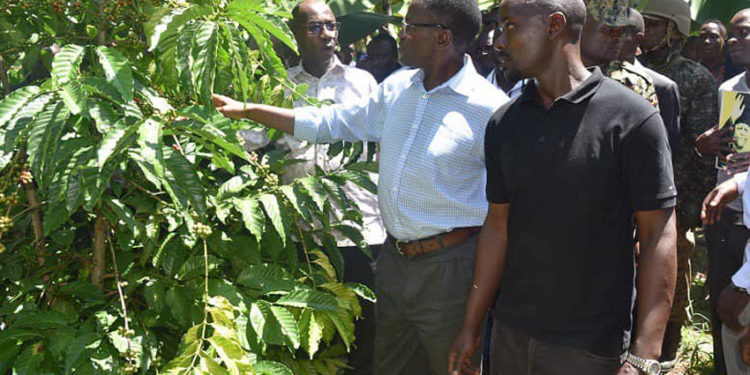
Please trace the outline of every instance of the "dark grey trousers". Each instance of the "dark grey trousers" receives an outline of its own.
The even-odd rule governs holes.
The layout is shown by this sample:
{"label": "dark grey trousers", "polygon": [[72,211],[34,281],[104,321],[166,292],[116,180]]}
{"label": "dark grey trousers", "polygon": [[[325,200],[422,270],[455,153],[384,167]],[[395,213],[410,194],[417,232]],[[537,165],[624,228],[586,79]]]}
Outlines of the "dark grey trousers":
{"label": "dark grey trousers", "polygon": [[706,228],[706,238],[708,251],[709,269],[707,282],[709,289],[713,343],[714,347],[714,374],[719,375],[727,375],[722,346],[722,331],[721,324],[716,311],[718,297],[723,289],[730,283],[731,276],[740,268],[743,263],[745,245],[750,235],[750,230],[743,226],[742,213],[726,208],[725,207],[720,222]]}
{"label": "dark grey trousers", "polygon": [[[376,331],[374,361],[374,375],[448,375],[447,354],[462,324],[465,304],[472,284],[477,235],[460,244],[409,259],[399,254],[391,242],[387,240],[376,262],[376,292],[378,300],[376,307]],[[481,342],[474,359],[478,369],[482,346]]]}
{"label": "dark grey trousers", "polygon": [[490,348],[490,375],[615,375],[621,366],[620,357],[603,357],[585,350],[547,343],[530,337],[525,334],[495,320],[493,325]]}

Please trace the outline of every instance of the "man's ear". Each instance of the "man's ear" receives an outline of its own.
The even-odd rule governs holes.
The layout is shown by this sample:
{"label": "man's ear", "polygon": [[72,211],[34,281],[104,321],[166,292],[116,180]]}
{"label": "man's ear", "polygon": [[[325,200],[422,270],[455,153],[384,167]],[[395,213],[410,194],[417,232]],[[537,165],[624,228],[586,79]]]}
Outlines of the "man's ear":
{"label": "man's ear", "polygon": [[454,40],[454,36],[451,30],[444,29],[440,29],[438,33],[436,33],[436,43],[438,49],[451,48],[453,44]]}
{"label": "man's ear", "polygon": [[643,41],[645,37],[644,33],[642,32],[637,32],[634,38],[636,42],[636,44],[640,46]]}
{"label": "man's ear", "polygon": [[548,17],[547,22],[547,27],[548,39],[552,40],[553,39],[557,38],[560,34],[564,32],[567,26],[567,20],[564,14],[560,12],[555,12]]}

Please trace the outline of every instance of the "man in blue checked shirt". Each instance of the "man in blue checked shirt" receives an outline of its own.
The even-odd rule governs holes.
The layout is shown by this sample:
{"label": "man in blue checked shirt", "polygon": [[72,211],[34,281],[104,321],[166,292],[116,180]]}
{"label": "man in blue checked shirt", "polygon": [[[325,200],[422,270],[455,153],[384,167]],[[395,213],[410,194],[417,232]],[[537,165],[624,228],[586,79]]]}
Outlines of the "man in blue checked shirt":
{"label": "man in blue checked shirt", "polygon": [[[324,108],[305,107],[292,110],[251,103],[243,103],[215,94],[214,103],[219,111],[230,118],[249,118],[311,142],[324,143],[342,140],[380,142],[380,175],[378,191],[379,207],[389,236],[377,260],[376,281],[376,337],[373,373],[378,375],[417,374],[447,375],[447,356],[452,340],[461,326],[466,298],[471,285],[477,235],[487,213],[483,135],[488,120],[495,110],[509,99],[477,73],[466,53],[479,28],[481,18],[475,0],[416,0],[410,5],[400,36],[399,52],[404,65],[416,68],[400,71],[387,78],[369,98],[355,104],[334,105]],[[478,355],[473,360],[476,367]]]}

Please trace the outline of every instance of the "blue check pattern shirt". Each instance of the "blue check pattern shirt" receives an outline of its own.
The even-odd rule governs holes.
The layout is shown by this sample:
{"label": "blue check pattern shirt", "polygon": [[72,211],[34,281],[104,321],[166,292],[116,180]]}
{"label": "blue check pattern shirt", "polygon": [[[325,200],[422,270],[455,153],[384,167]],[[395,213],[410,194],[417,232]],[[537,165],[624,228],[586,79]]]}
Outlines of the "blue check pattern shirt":
{"label": "blue check pattern shirt", "polygon": [[485,194],[486,176],[484,161],[484,135],[487,122],[496,109],[508,100],[507,96],[477,73],[469,57],[465,55],[463,68],[446,82],[427,92],[423,84],[423,71],[414,69],[397,72],[384,81],[370,97],[357,103],[332,105],[324,108],[304,107],[295,109],[295,137],[317,143],[327,143],[340,140],[380,142],[378,199],[380,211],[387,231],[397,239],[406,241],[418,239],[449,231],[454,228],[483,225],[488,205]]}

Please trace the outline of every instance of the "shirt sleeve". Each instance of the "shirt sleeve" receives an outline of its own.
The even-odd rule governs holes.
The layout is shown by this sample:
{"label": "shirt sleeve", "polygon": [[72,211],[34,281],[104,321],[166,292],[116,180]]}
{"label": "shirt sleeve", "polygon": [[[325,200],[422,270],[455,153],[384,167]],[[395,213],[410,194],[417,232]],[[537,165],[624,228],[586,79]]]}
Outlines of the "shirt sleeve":
{"label": "shirt sleeve", "polygon": [[313,143],[330,143],[338,141],[362,141],[379,142],[381,135],[385,116],[387,112],[384,107],[384,96],[383,87],[380,86],[368,96],[355,103],[342,103],[320,108],[311,106],[295,108],[294,137]]}
{"label": "shirt sleeve", "polygon": [[509,197],[502,168],[499,155],[500,149],[498,141],[500,137],[498,134],[498,127],[495,122],[495,115],[489,121],[485,131],[484,144],[485,165],[487,178],[486,190],[486,194],[488,202],[497,204],[509,202]]}
{"label": "shirt sleeve", "polygon": [[629,193],[631,208],[636,211],[654,210],[675,207],[677,193],[674,183],[673,169],[670,150],[665,129],[658,112],[654,112],[627,136],[623,143],[623,166],[624,180]]}
{"label": "shirt sleeve", "polygon": [[745,289],[750,291],[750,262],[747,261],[750,255],[750,242],[745,247],[744,255],[743,264],[739,270],[733,275],[731,279],[733,284],[737,286]]}

